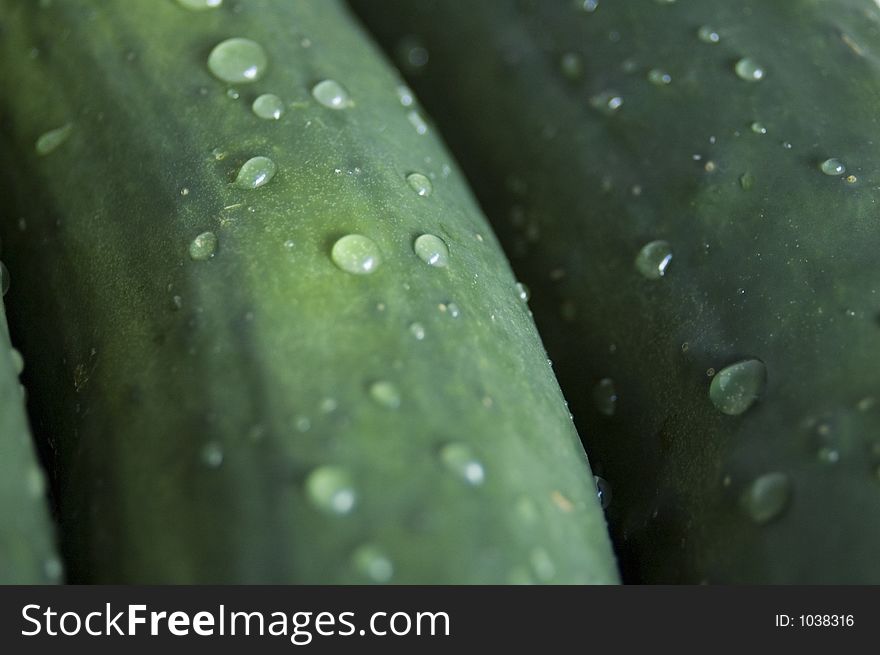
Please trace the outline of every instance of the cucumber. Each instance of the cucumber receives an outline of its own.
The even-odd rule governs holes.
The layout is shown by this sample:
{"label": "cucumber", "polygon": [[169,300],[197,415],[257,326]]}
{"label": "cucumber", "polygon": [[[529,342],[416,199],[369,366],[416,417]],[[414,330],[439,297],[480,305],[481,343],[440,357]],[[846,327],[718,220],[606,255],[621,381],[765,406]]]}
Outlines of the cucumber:
{"label": "cucumber", "polygon": [[876,261],[880,240],[877,211],[880,80],[880,8],[868,0],[701,2],[535,2],[397,2],[353,2],[380,42],[396,55],[457,156],[520,277],[533,290],[532,309],[594,466],[614,494],[607,513],[625,582],[880,583],[880,331]]}
{"label": "cucumber", "polygon": [[[37,459],[24,408],[24,390],[17,378],[23,364],[20,353],[10,344],[3,302],[0,297],[0,584],[41,584],[58,582],[62,574],[62,568],[55,549],[55,538],[46,497],[46,477]],[[10,281],[5,267],[0,261],[0,286],[5,294]]]}
{"label": "cucumber", "polygon": [[401,81],[345,10],[336,2],[174,2],[170,0],[36,2],[3,0],[0,80],[10,92],[1,99],[5,212],[15,299],[11,325],[26,356],[37,432],[53,449],[63,546],[71,580],[85,582],[410,583],[615,582],[618,575],[592,473],[529,313],[507,262],[455,165]]}

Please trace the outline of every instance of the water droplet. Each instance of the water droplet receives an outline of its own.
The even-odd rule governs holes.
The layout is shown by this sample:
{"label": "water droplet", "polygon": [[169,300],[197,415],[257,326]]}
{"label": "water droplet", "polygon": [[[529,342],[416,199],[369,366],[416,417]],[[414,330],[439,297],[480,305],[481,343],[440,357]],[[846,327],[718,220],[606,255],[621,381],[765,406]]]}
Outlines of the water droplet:
{"label": "water droplet", "polygon": [[210,468],[218,468],[222,463],[224,459],[224,452],[222,447],[218,442],[212,441],[204,445],[201,451],[201,459],[204,464]]}
{"label": "water droplet", "polygon": [[423,234],[416,239],[414,243],[414,251],[423,262],[435,267],[444,267],[448,266],[449,258],[449,251],[444,241],[435,235],[429,234]]}
{"label": "water droplet", "polygon": [[366,274],[373,273],[381,263],[381,256],[378,246],[368,237],[356,234],[349,234],[336,241],[331,250],[331,259],[341,270],[355,274]]}
{"label": "water droplet", "polygon": [[275,94],[267,93],[257,97],[252,104],[252,109],[255,115],[263,119],[272,120],[276,120],[280,119],[284,112],[284,107],[282,99]]}
{"label": "water droplet", "polygon": [[766,385],[767,373],[764,363],[756,359],[750,359],[733,364],[722,369],[713,376],[709,391],[710,399],[717,409],[726,415],[738,415],[744,413],[760,397]]}
{"label": "water droplet", "polygon": [[564,76],[572,80],[579,79],[583,73],[583,59],[578,53],[564,53],[560,59],[560,69]]}
{"label": "water droplet", "polygon": [[400,104],[405,107],[411,107],[414,103],[414,96],[412,90],[408,87],[404,85],[399,85],[397,88],[397,93]]}
{"label": "water droplet", "polygon": [[420,173],[414,172],[407,175],[406,180],[409,185],[420,197],[429,197],[433,191],[433,186],[429,178]]}
{"label": "water droplet", "polygon": [[609,378],[602,378],[594,387],[592,396],[594,405],[599,412],[607,416],[614,415],[618,398],[613,380]]}
{"label": "water droplet", "polygon": [[32,466],[27,469],[25,476],[25,484],[29,495],[33,498],[41,498],[45,495],[46,487],[46,479],[41,469],[36,466]]}
{"label": "water droplet", "polygon": [[441,450],[440,455],[442,461],[447,468],[466,482],[471,485],[477,486],[482,484],[485,478],[485,472],[482,464],[476,457],[467,445],[459,443],[452,443],[444,446]]}
{"label": "water droplet", "polygon": [[581,10],[588,13],[592,13],[597,9],[599,4],[598,0],[582,0],[576,3]]}
{"label": "water droplet", "polygon": [[443,313],[448,313],[453,318],[458,318],[460,315],[460,310],[458,306],[454,303],[450,302],[451,303],[442,303],[438,306],[439,310]]}
{"label": "water droplet", "polygon": [[48,558],[44,562],[44,572],[48,580],[57,582],[63,577],[64,569],[62,562],[56,557],[53,556]]}
{"label": "water droplet", "polygon": [[426,331],[424,327],[421,323],[417,322],[410,323],[409,330],[410,332],[415,339],[419,341],[424,340],[426,335]]}
{"label": "water droplet", "polygon": [[767,133],[767,128],[760,122],[754,121],[756,122],[752,122],[750,127],[751,131],[757,134],[761,134],[762,135]]}
{"label": "water droplet", "polygon": [[817,452],[817,457],[820,462],[828,464],[833,464],[838,462],[840,458],[840,454],[838,450],[827,446],[822,446]]}
{"label": "water droplet", "polygon": [[68,123],[60,127],[48,131],[39,136],[35,144],[35,149],[38,155],[43,156],[47,155],[52,152],[65,142],[69,137],[72,131],[72,123]]}
{"label": "water droplet", "polygon": [[829,158],[820,163],[820,169],[825,175],[833,176],[842,175],[846,170],[844,164],[839,160],[835,158]]}
{"label": "water droplet", "polygon": [[398,46],[398,53],[402,67],[411,72],[419,72],[425,67],[429,60],[429,52],[420,40],[412,35],[403,39]]}
{"label": "water droplet", "polygon": [[740,498],[741,507],[752,520],[759,524],[767,523],[781,514],[789,503],[791,492],[791,483],[788,475],[778,472],[773,472],[758,477],[749,485]]}
{"label": "water droplet", "polygon": [[597,475],[594,475],[594,480],[596,487],[598,500],[602,509],[606,509],[610,506],[612,498],[612,493],[610,484],[603,478]]}
{"label": "water droplet", "polygon": [[396,409],[400,407],[401,401],[401,397],[397,388],[393,383],[386,381],[376,381],[371,384],[369,388],[369,395],[375,402],[389,409]]}
{"label": "water droplet", "polygon": [[608,90],[598,93],[590,98],[589,102],[592,107],[607,115],[612,115],[618,110],[623,103],[623,99],[620,95],[613,91]]}
{"label": "water droplet", "polygon": [[548,552],[543,547],[535,547],[530,554],[530,562],[536,577],[542,582],[546,582],[552,579],[556,574],[556,567]]}
{"label": "water droplet", "polygon": [[273,160],[263,156],[258,156],[250,159],[243,164],[236,177],[234,184],[238,187],[244,189],[256,189],[268,183],[274,176],[277,169]]}
{"label": "water droplet", "polygon": [[386,583],[393,577],[393,563],[384,551],[375,545],[370,544],[366,544],[357,548],[352,555],[352,563],[356,571],[371,581],[379,583]]}
{"label": "water droplet", "polygon": [[311,91],[312,95],[318,103],[328,108],[338,110],[346,108],[352,105],[351,99],[346,89],[336,81],[331,79],[326,79],[315,84]]}
{"label": "water droplet", "polygon": [[515,283],[515,288],[517,296],[522,302],[528,302],[530,298],[530,291],[528,287],[524,284],[520,282]]}
{"label": "water droplet", "polygon": [[10,275],[8,270],[1,260],[0,263],[0,298],[6,295],[10,287]]}
{"label": "water droplet", "polygon": [[416,111],[414,110],[407,113],[407,118],[410,123],[415,129],[418,134],[423,135],[428,132],[428,126],[424,118]]}
{"label": "water droplet", "polygon": [[664,276],[667,268],[672,258],[672,251],[668,242],[661,240],[657,240],[649,243],[642,247],[635,260],[635,266],[638,272],[648,279],[658,279]]}
{"label": "water droplet", "polygon": [[765,75],[765,71],[757,62],[750,58],[746,57],[737,61],[734,67],[735,72],[737,76],[746,81],[754,82],[762,80]]}
{"label": "water droplet", "polygon": [[313,470],[308,476],[305,482],[305,491],[311,503],[318,509],[329,514],[342,515],[348,514],[355,506],[357,499],[357,495],[349,475],[346,471],[336,466],[326,465]]}
{"label": "water droplet", "polygon": [[741,175],[739,179],[740,185],[742,189],[748,191],[753,187],[755,179],[753,174],[750,172],[746,172]]}
{"label": "water droplet", "polygon": [[294,421],[294,426],[296,430],[302,433],[308,432],[311,427],[311,420],[306,416],[297,416]]}
{"label": "water droplet", "polygon": [[653,84],[659,86],[667,85],[671,83],[672,79],[670,74],[660,69],[651,69],[647,76],[648,80]]}
{"label": "water droplet", "polygon": [[178,5],[190,10],[201,10],[219,7],[222,4],[222,0],[177,0]]}
{"label": "water droplet", "polygon": [[256,81],[266,72],[268,61],[265,51],[259,43],[246,38],[234,37],[223,41],[213,48],[208,58],[208,69],[219,79],[228,83],[244,83]]}
{"label": "water droplet", "polygon": [[21,375],[24,369],[24,361],[23,357],[19,351],[15,348],[10,348],[10,357],[12,361],[14,370],[16,375]]}
{"label": "water droplet", "polygon": [[700,40],[706,43],[714,44],[720,42],[720,36],[717,31],[708,25],[703,25],[698,28],[697,35]]}
{"label": "water droplet", "polygon": [[214,256],[218,242],[217,236],[212,231],[207,231],[196,236],[190,244],[189,249],[189,254],[192,259],[198,261],[209,259]]}

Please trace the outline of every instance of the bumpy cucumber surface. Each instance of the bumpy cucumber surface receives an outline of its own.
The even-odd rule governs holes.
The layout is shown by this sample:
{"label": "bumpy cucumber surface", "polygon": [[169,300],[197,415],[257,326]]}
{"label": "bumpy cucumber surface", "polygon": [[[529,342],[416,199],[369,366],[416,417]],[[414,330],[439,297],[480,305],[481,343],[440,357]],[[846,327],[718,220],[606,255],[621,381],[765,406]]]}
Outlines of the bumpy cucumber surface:
{"label": "bumpy cucumber surface", "polygon": [[13,327],[26,354],[33,412],[54,451],[63,542],[73,580],[107,582],[343,582],[348,583],[615,582],[617,574],[592,474],[534,326],[505,258],[448,154],[395,74],[337,2],[228,2],[196,12],[170,0],[36,2],[3,0],[0,79],[7,90],[2,99],[3,174],[7,184],[4,236],[15,249],[7,262],[15,277]]}
{"label": "bumpy cucumber surface", "polygon": [[532,289],[532,308],[596,470],[612,487],[609,516],[625,579],[634,581],[880,583],[880,325],[880,302],[877,144],[880,140],[880,8],[870,0],[645,2],[500,1],[464,3],[355,2],[366,22],[400,61],[461,162],[522,280]]}
{"label": "bumpy cucumber surface", "polygon": [[[55,537],[46,497],[46,476],[38,461],[25,412],[24,393],[18,378],[23,363],[20,355],[10,344],[3,302],[0,298],[0,584],[37,584],[58,582],[63,574],[55,548]],[[9,284],[8,273],[0,263],[0,288],[6,290]]]}

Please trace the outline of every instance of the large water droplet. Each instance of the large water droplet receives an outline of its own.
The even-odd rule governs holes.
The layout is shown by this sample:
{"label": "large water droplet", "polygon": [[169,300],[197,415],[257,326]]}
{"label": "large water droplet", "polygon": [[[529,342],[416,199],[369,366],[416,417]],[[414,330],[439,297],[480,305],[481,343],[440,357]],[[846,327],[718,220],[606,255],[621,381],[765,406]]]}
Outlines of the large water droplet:
{"label": "large water droplet", "polygon": [[452,443],[444,446],[439,453],[443,463],[448,469],[471,485],[477,486],[483,483],[485,476],[484,467],[468,445],[458,443]]}
{"label": "large water droplet", "polygon": [[386,583],[393,577],[393,563],[386,553],[380,548],[371,544],[364,544],[356,549],[352,556],[352,563],[356,571],[371,581],[379,583]]}
{"label": "large water droplet", "polygon": [[218,242],[217,236],[212,231],[207,231],[196,236],[190,244],[189,249],[189,254],[192,259],[198,261],[209,259],[215,254]]}
{"label": "large water droplet", "polygon": [[407,175],[406,180],[408,184],[420,197],[429,197],[433,191],[433,186],[429,178],[420,173],[414,172]]}
{"label": "large water droplet", "polygon": [[791,492],[791,483],[789,478],[785,473],[773,472],[758,477],[749,485],[740,498],[740,504],[745,513],[755,522],[761,524],[767,523],[781,514],[789,503]]}
{"label": "large water droplet", "polygon": [[596,485],[597,495],[599,501],[602,509],[606,509],[610,506],[612,498],[611,485],[603,478],[594,474],[594,481]]}
{"label": "large water droplet", "polygon": [[223,41],[213,48],[208,58],[208,69],[219,79],[228,83],[244,83],[257,81],[264,73],[267,67],[268,61],[265,51],[259,43],[247,38],[234,37]]}
{"label": "large water droplet", "polygon": [[708,25],[703,25],[698,28],[697,33],[698,38],[703,42],[712,44],[720,42],[720,36],[715,29]]}
{"label": "large water droplet", "polygon": [[381,256],[378,245],[368,237],[356,234],[349,234],[336,241],[331,250],[331,259],[341,270],[355,274],[368,274],[374,272],[381,263]]}
{"label": "large water droplet", "polygon": [[272,120],[276,120],[280,119],[284,112],[284,104],[280,97],[274,94],[266,93],[257,97],[252,104],[252,109],[255,115],[263,119]]}
{"label": "large water droplet", "polygon": [[755,60],[745,57],[737,61],[734,67],[737,76],[746,81],[754,82],[762,80],[765,76],[765,70]]}
{"label": "large water droplet", "polygon": [[635,266],[638,272],[648,279],[658,279],[664,276],[667,268],[672,258],[672,251],[668,242],[661,240],[657,240],[649,243],[642,247],[635,260]]}
{"label": "large water droplet", "polygon": [[238,187],[244,189],[256,189],[268,183],[274,176],[277,169],[273,160],[263,156],[258,156],[250,159],[243,164],[236,177],[234,184]]}
{"label": "large water droplet", "polygon": [[201,10],[219,7],[222,4],[222,0],[177,0],[178,5],[190,10]]}
{"label": "large water droplet", "polygon": [[351,106],[351,99],[346,89],[336,81],[331,79],[326,79],[315,84],[311,91],[312,95],[318,103],[328,108],[339,110]]}
{"label": "large water droplet", "polygon": [[305,482],[305,491],[310,502],[318,509],[329,514],[342,515],[349,513],[355,507],[357,496],[349,474],[343,469],[329,464],[313,470],[308,476]]}
{"label": "large water droplet", "polygon": [[5,265],[1,260],[0,262],[0,297],[5,296],[10,288],[10,277],[9,272]]}
{"label": "large water droplet", "polygon": [[590,106],[607,115],[613,114],[623,105],[623,100],[620,95],[613,91],[607,90],[592,96],[589,100]]}
{"label": "large water droplet", "polygon": [[720,412],[729,415],[739,415],[749,409],[762,393],[766,385],[767,373],[764,363],[756,359],[749,359],[728,366],[718,372],[713,376],[709,391],[710,400]]}
{"label": "large water droplet", "polygon": [[599,412],[607,416],[614,415],[618,398],[614,383],[611,378],[602,378],[594,387],[592,396],[594,405]]}
{"label": "large water droplet", "polygon": [[68,139],[72,131],[72,123],[68,123],[60,127],[48,131],[39,136],[35,144],[35,149],[38,155],[43,156],[47,155],[56,149]]}
{"label": "large water droplet", "polygon": [[829,158],[820,163],[820,170],[825,174],[831,176],[836,176],[844,174],[846,170],[845,166],[839,159],[833,158]]}
{"label": "large water droplet", "polygon": [[428,264],[435,267],[444,267],[448,266],[449,260],[449,251],[444,241],[435,235],[429,234],[423,234],[416,239],[414,243],[414,250],[418,257]]}
{"label": "large water droplet", "polygon": [[389,409],[396,409],[400,407],[401,401],[400,393],[397,388],[393,383],[386,381],[376,381],[371,384],[369,388],[369,395],[375,402]]}

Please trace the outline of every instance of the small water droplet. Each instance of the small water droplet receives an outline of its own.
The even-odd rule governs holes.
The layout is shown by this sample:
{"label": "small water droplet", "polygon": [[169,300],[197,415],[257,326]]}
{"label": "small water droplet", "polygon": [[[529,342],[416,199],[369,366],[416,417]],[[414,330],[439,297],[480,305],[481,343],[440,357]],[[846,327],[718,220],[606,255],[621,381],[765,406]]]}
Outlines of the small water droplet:
{"label": "small water droplet", "polygon": [[613,380],[609,378],[602,378],[594,387],[592,396],[594,405],[599,412],[607,416],[614,415],[618,398]]}
{"label": "small water droplet", "polygon": [[429,52],[420,39],[414,36],[408,36],[401,41],[397,49],[400,62],[403,68],[411,72],[420,72],[427,64],[429,60]]}
{"label": "small water droplet", "polygon": [[208,60],[208,69],[220,80],[229,83],[244,83],[257,81],[264,74],[268,64],[268,60],[265,51],[259,43],[247,38],[234,37],[223,41],[216,45],[209,55]]}
{"label": "small water droplet", "polygon": [[762,135],[767,133],[767,128],[760,122],[756,121],[751,123],[750,127],[751,131],[757,134],[761,134]]}
{"label": "small water droplet", "polygon": [[740,185],[742,189],[748,191],[753,187],[755,179],[753,174],[750,172],[746,172],[741,175],[739,179]]}
{"label": "small water droplet", "polygon": [[276,120],[280,119],[284,112],[284,104],[280,97],[274,94],[266,93],[257,97],[252,104],[252,109],[255,115],[263,119],[272,120]]}
{"label": "small water droplet", "polygon": [[613,91],[608,90],[599,93],[591,97],[589,102],[592,107],[607,115],[612,115],[622,106],[623,100],[620,95]]}
{"label": "small water droplet", "polygon": [[212,441],[205,444],[202,448],[200,457],[203,463],[210,468],[218,468],[222,463],[224,459],[224,452],[222,447],[218,442]]}
{"label": "small water droplet", "polygon": [[414,322],[409,325],[409,330],[411,334],[415,339],[419,341],[424,340],[426,335],[426,331],[424,327],[420,322]]}
{"label": "small water droplet", "polygon": [[27,471],[25,475],[25,482],[28,493],[32,498],[41,498],[45,495],[46,487],[46,479],[41,469],[36,466],[31,466]]}
{"label": "small water droplet", "polygon": [[330,465],[325,465],[313,470],[306,479],[305,484],[306,495],[312,504],[321,511],[336,515],[345,515],[352,511],[357,501],[357,496],[349,474],[342,468]]}
{"label": "small water droplet", "polygon": [[710,399],[717,409],[726,415],[738,415],[744,413],[761,395],[766,385],[767,373],[764,363],[756,359],[749,359],[727,366],[714,375],[709,390]]}
{"label": "small water droplet", "polygon": [[400,104],[405,107],[411,107],[414,103],[414,96],[412,90],[408,87],[404,85],[399,85],[397,88],[397,93]]}
{"label": "small water droplet", "polygon": [[579,79],[583,73],[583,59],[578,53],[564,53],[560,59],[560,69],[564,76],[572,80]]}
{"label": "small water droplet", "polygon": [[442,448],[440,454],[443,464],[451,471],[469,484],[475,486],[481,485],[485,478],[485,472],[482,464],[467,445],[460,443],[449,443]]}
{"label": "small water droplet", "polygon": [[23,357],[19,351],[15,348],[10,348],[10,357],[12,361],[13,365],[13,369],[16,375],[21,375],[24,369],[24,361]]}
{"label": "small water droplet", "polygon": [[429,197],[433,191],[433,186],[429,178],[422,174],[417,172],[407,175],[406,180],[408,184],[420,197]]}
{"label": "small water droplet", "polygon": [[386,381],[375,381],[369,387],[369,395],[375,402],[389,409],[396,409],[400,407],[401,403],[401,397],[397,388],[393,383]]}
{"label": "small water droplet", "polygon": [[218,242],[217,236],[212,231],[207,231],[196,236],[190,244],[189,249],[189,254],[192,259],[198,261],[209,259],[215,255]]}
{"label": "small water droplet", "polygon": [[423,135],[428,132],[428,127],[427,123],[421,115],[416,111],[414,110],[407,113],[407,118],[410,123],[415,129],[418,134]]}
{"label": "small water droplet", "polygon": [[535,575],[537,579],[543,582],[547,582],[555,577],[556,573],[556,567],[548,552],[542,547],[535,547],[530,554],[530,562]]}
{"label": "small water droplet", "polygon": [[820,462],[828,464],[838,463],[840,458],[840,454],[838,450],[834,448],[826,446],[822,446],[817,452],[817,457]]}
{"label": "small water droplet", "polygon": [[366,578],[377,583],[386,583],[392,578],[394,569],[392,561],[382,549],[372,544],[364,544],[356,549],[352,556],[352,563],[356,571],[357,571]]}
{"label": "small water droplet", "polygon": [[55,150],[68,139],[72,131],[72,123],[68,123],[60,127],[48,131],[39,136],[35,144],[35,149],[38,155],[43,156],[47,155]]}
{"label": "small water droplet", "polygon": [[635,260],[635,266],[638,272],[648,279],[658,279],[664,276],[667,268],[672,258],[672,251],[668,242],[661,240],[657,240],[649,243],[642,247]]}
{"label": "small water droplet", "polygon": [[177,0],[177,3],[184,8],[191,10],[202,10],[219,7],[222,3],[222,0]]}
{"label": "small water droplet", "polygon": [[834,158],[830,158],[820,162],[820,170],[825,174],[831,176],[835,176],[844,174],[846,170],[845,165],[838,159]]}
{"label": "small water droplet", "polygon": [[781,144],[784,149],[792,149],[793,145],[789,142],[782,142],[782,144]]}
{"label": "small water droplet", "polygon": [[306,416],[301,415],[296,417],[294,421],[294,425],[295,429],[299,432],[304,433],[309,431],[311,427],[311,420]]}
{"label": "small water droplet", "polygon": [[423,234],[414,240],[414,251],[423,262],[435,267],[444,267],[448,266],[449,260],[449,253],[448,248],[443,240],[436,236],[431,234]]}
{"label": "small water droplet", "polygon": [[737,61],[734,67],[736,75],[745,81],[754,82],[762,80],[765,76],[765,70],[756,61],[748,57],[744,57]]}
{"label": "small water droplet", "polygon": [[700,40],[706,43],[714,44],[720,42],[720,36],[715,29],[708,25],[701,25],[697,31],[697,35]]}
{"label": "small water droplet", "polygon": [[581,0],[575,4],[583,11],[589,13],[595,12],[599,4],[598,0]]}
{"label": "small water droplet", "polygon": [[598,500],[602,509],[606,509],[610,506],[612,498],[612,492],[610,484],[603,478],[597,475],[594,475],[594,480],[596,487]]}
{"label": "small water droplet", "polygon": [[671,83],[672,79],[670,74],[660,69],[651,69],[647,76],[648,80],[653,84],[659,86],[667,85]]}
{"label": "small water droplet", "polygon": [[64,568],[62,562],[56,557],[53,556],[48,558],[44,561],[44,571],[46,578],[54,582],[60,581],[64,573]]}
{"label": "small water droplet", "polygon": [[5,265],[1,260],[0,262],[0,297],[5,296],[9,290],[11,281],[9,272]]}
{"label": "small water droplet", "polygon": [[451,302],[449,303],[442,303],[438,306],[439,310],[443,313],[447,313],[453,318],[458,318],[460,315],[460,309],[455,303]]}
{"label": "small water droplet", "polygon": [[277,168],[273,160],[263,156],[257,156],[246,161],[239,170],[234,183],[238,187],[244,189],[256,189],[268,183],[273,178],[276,173]]}
{"label": "small water droplet", "polygon": [[315,84],[311,91],[312,95],[318,103],[328,108],[339,110],[351,106],[352,102],[347,90],[334,80],[330,79],[326,79]]}
{"label": "small water droplet", "polygon": [[520,282],[515,283],[515,288],[517,296],[522,302],[528,302],[530,298],[530,291],[528,287],[524,284]]}
{"label": "small water droplet", "polygon": [[381,256],[378,246],[368,237],[356,234],[349,234],[336,241],[331,250],[331,259],[341,270],[355,274],[366,274],[373,273],[381,263]]}
{"label": "small water droplet", "polygon": [[789,502],[791,494],[791,483],[789,478],[785,473],[773,472],[758,477],[749,485],[740,498],[740,503],[743,510],[755,523],[764,524],[779,516],[784,510]]}

